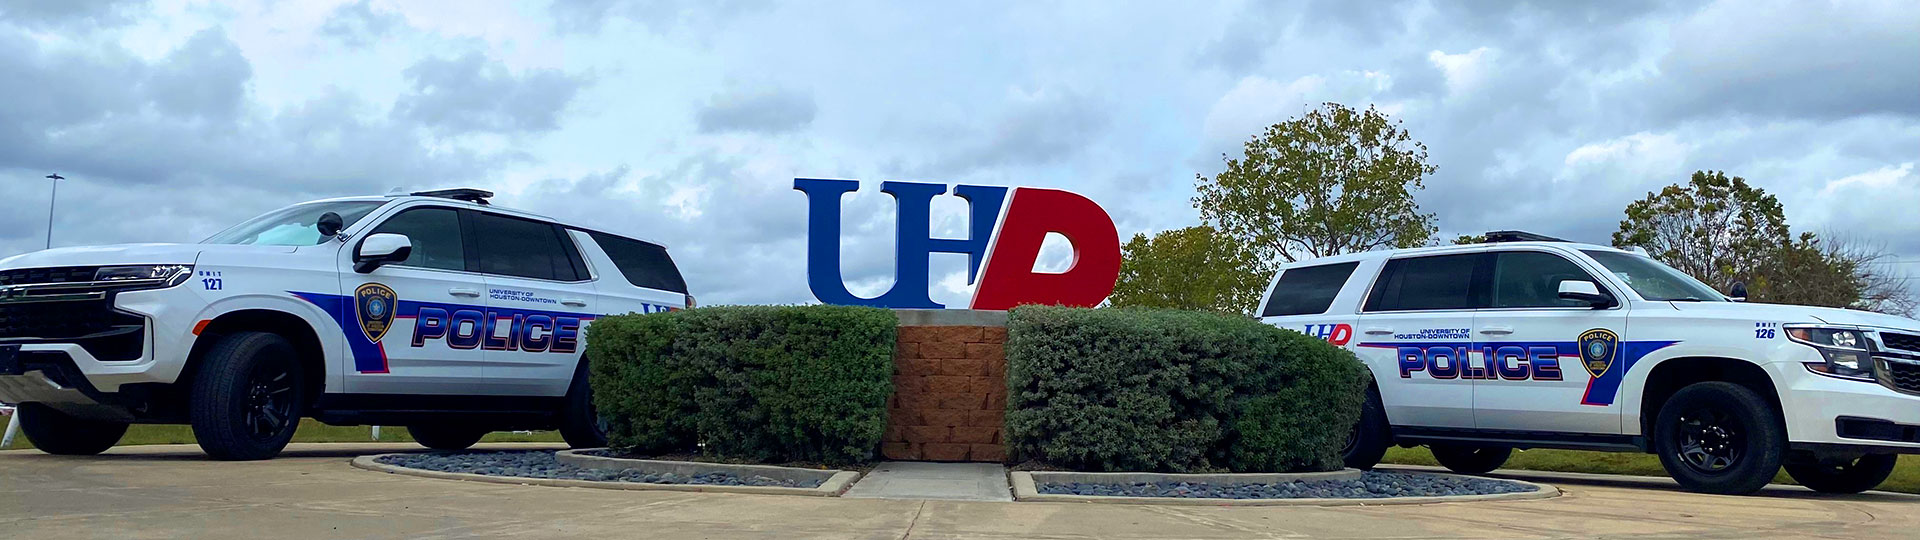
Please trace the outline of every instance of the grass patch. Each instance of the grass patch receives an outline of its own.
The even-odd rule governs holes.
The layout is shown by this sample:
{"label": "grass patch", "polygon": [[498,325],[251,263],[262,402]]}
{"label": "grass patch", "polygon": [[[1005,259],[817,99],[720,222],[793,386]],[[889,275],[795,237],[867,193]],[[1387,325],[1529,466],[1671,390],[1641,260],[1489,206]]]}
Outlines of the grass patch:
{"label": "grass patch", "polygon": [[[1654,476],[1668,476],[1655,455],[1641,453],[1577,451],[1571,450],[1536,449],[1516,452],[1503,468],[1528,470]],[[1907,455],[1900,457],[1892,476],[1877,489],[1920,494],[1920,456]],[[1382,462],[1398,464],[1439,466],[1425,447],[1409,448],[1391,447]],[[1783,471],[1774,478],[1776,483],[1795,484]]]}
{"label": "grass patch", "polygon": [[[370,428],[365,426],[330,426],[311,419],[303,419],[292,442],[313,443],[376,442],[371,436]],[[119,445],[184,444],[193,444],[197,442],[188,425],[135,425],[129,427],[127,434],[120,440]],[[531,434],[507,432],[494,432],[483,438],[481,442],[561,442],[559,432],[549,431],[538,431]],[[377,442],[412,442],[413,438],[404,427],[384,426]],[[25,435],[17,436],[12,447],[6,449],[28,449],[33,448]]]}

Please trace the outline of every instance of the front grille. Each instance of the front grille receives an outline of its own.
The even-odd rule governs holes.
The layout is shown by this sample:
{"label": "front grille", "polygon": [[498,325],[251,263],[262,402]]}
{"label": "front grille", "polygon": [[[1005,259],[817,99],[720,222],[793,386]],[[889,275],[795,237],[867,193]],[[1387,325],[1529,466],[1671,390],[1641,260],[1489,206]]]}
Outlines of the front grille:
{"label": "front grille", "polygon": [[80,337],[109,330],[120,317],[111,308],[110,299],[82,301],[17,303],[0,303],[0,338],[37,338],[52,339]]}
{"label": "front grille", "polygon": [[81,283],[93,281],[99,267],[95,266],[77,266],[71,267],[29,268],[21,269],[0,270],[0,285],[16,285],[58,283]]}
{"label": "front grille", "polygon": [[1883,343],[1887,348],[1909,351],[1920,351],[1920,335],[1885,332],[1881,332],[1880,336]]}
{"label": "front grille", "polygon": [[1911,393],[1920,393],[1920,365],[1888,361],[1882,361],[1880,366],[1886,369],[1882,380],[1896,390]]}

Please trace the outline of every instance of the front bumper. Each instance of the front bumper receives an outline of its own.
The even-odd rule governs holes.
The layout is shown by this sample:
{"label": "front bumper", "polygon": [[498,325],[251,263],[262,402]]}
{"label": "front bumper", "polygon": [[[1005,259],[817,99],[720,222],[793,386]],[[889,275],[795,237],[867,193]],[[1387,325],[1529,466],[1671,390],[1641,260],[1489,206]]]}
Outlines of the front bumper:
{"label": "front bumper", "polygon": [[[0,403],[41,403],[70,414],[99,419],[122,421],[131,420],[130,407],[115,395],[102,392],[92,384],[65,350],[26,350],[20,345],[0,345]],[[86,351],[75,345],[68,345],[84,356]]]}
{"label": "front bumper", "polygon": [[1874,382],[1841,379],[1809,372],[1801,362],[1775,362],[1766,365],[1772,377],[1780,386],[1781,407],[1787,424],[1789,440],[1796,445],[1827,445],[1869,447],[1903,453],[1920,453],[1920,439],[1909,438],[1909,434],[1920,433],[1920,396],[1900,393]]}
{"label": "front bumper", "polygon": [[60,403],[74,401],[70,392],[49,389],[49,384],[66,389],[85,387],[98,394],[118,393],[124,385],[147,383],[172,383],[178,378],[191,345],[191,315],[182,306],[198,306],[181,286],[168,289],[115,291],[110,299],[111,304],[99,309],[111,309],[116,323],[100,333],[68,338],[0,337],[0,348],[10,352],[24,368],[9,370],[0,364],[0,403],[39,402]]}

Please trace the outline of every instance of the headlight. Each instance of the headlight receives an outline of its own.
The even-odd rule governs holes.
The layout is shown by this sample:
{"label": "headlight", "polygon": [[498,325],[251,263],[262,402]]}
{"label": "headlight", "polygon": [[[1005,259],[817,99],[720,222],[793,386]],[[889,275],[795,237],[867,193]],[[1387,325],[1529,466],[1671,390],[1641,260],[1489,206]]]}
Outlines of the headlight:
{"label": "headlight", "polygon": [[1807,363],[1807,368],[1816,372],[1842,377],[1872,381],[1873,377],[1873,367],[1869,343],[1862,332],[1854,329],[1813,326],[1800,326],[1790,325],[1785,328],[1786,334],[1791,341],[1811,346],[1821,352],[1825,363]]}
{"label": "headlight", "polygon": [[121,283],[136,288],[163,288],[176,286],[187,280],[192,274],[193,267],[189,265],[131,265],[103,267],[96,271],[94,282]]}

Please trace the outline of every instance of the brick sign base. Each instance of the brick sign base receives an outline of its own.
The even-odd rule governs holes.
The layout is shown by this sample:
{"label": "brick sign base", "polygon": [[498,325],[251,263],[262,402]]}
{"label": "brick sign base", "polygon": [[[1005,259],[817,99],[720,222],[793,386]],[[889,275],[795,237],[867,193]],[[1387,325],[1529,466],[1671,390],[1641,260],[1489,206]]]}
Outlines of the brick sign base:
{"label": "brick sign base", "polygon": [[901,310],[895,357],[894,395],[889,400],[889,419],[882,447],[883,457],[893,460],[1004,462],[1007,454],[1001,437],[1006,403],[1005,312],[958,310]]}

